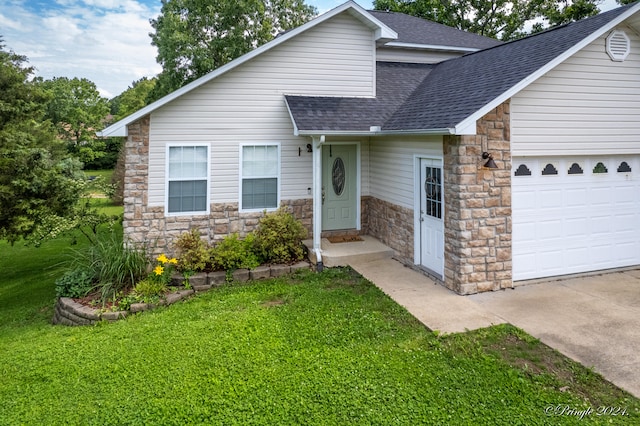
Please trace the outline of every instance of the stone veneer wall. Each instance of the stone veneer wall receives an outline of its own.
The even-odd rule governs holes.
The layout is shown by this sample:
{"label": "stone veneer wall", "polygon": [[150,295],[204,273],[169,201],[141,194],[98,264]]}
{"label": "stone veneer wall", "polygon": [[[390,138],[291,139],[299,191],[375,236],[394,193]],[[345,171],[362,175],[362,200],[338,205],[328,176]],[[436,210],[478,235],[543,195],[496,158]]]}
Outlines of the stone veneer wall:
{"label": "stone veneer wall", "polygon": [[[477,121],[477,134],[472,136],[444,136],[445,241],[445,286],[461,294],[468,294],[512,287],[511,188],[510,105],[507,101]],[[485,171],[482,166],[486,160],[481,160],[482,151],[491,153],[499,169]]]}
{"label": "stone veneer wall", "polygon": [[373,197],[366,197],[366,211],[368,215],[367,226],[362,226],[363,233],[373,236],[395,251],[395,257],[400,261],[409,265],[413,265],[414,257],[413,248],[414,234],[414,225],[413,227],[414,214],[413,210]]}
{"label": "stone veneer wall", "polygon": [[[129,136],[125,146],[127,168],[125,172],[124,201],[125,208],[123,226],[125,234],[133,243],[145,245],[152,254],[173,253],[172,242],[181,234],[193,228],[199,229],[202,235],[211,243],[218,241],[233,232],[243,236],[254,230],[263,212],[239,213],[238,202],[224,203],[211,203],[209,215],[183,216],[165,217],[164,206],[148,207],[149,116],[129,125]],[[313,199],[300,199],[298,200],[282,200],[281,205],[287,206],[296,218],[300,219],[311,237],[312,229]]]}

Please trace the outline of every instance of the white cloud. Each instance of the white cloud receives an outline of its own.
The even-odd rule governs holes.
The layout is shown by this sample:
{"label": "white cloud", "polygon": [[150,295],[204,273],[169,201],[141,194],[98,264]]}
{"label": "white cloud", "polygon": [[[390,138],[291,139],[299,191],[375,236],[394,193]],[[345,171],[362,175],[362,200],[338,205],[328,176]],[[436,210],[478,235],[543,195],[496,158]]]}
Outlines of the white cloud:
{"label": "white cloud", "polygon": [[121,93],[134,81],[145,76],[154,76],[162,69],[155,61],[156,52],[148,35],[152,30],[148,20],[159,15],[160,2],[153,1],[153,7],[149,7],[143,0],[57,0],[54,4],[49,0],[48,6],[35,10],[33,2],[30,9],[20,0],[1,0],[10,2],[0,15],[0,33],[6,45],[17,53],[28,57],[30,64],[36,68],[36,74],[46,79],[60,76],[86,78],[95,83],[103,96],[112,97]]}

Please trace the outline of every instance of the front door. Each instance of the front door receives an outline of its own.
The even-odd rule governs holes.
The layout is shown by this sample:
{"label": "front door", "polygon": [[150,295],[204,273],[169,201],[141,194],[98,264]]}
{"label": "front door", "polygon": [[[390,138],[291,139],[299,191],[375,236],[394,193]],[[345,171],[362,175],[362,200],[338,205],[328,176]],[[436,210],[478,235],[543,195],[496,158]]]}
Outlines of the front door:
{"label": "front door", "polygon": [[322,194],[322,230],[356,229],[357,223],[357,145],[337,145],[325,144],[322,148],[323,159]]}
{"label": "front door", "polygon": [[444,262],[443,188],[442,175],[442,161],[438,159],[423,159],[420,160],[420,220],[420,259],[421,265],[442,277],[443,276]]}

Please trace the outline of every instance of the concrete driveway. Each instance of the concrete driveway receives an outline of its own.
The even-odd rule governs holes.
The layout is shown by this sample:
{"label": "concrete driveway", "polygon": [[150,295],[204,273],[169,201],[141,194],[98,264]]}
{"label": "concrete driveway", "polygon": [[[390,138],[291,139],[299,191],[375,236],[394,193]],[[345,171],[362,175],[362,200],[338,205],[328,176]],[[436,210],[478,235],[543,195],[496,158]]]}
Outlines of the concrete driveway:
{"label": "concrete driveway", "polygon": [[524,330],[565,355],[600,373],[608,380],[640,398],[640,269],[586,277],[566,279],[517,287],[511,290],[472,295],[467,298],[494,315]]}

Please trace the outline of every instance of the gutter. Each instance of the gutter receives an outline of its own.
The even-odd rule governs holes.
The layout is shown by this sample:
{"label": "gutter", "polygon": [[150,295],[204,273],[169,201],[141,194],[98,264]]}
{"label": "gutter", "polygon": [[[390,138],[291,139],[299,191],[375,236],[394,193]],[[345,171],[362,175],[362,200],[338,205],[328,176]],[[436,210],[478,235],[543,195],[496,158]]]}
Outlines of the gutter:
{"label": "gutter", "polygon": [[456,134],[456,128],[450,128],[421,129],[413,130],[380,130],[380,126],[371,126],[370,131],[354,131],[326,130],[297,130],[297,135],[304,136],[320,137],[329,136],[364,136],[368,137],[375,136],[406,135],[451,135]]}

